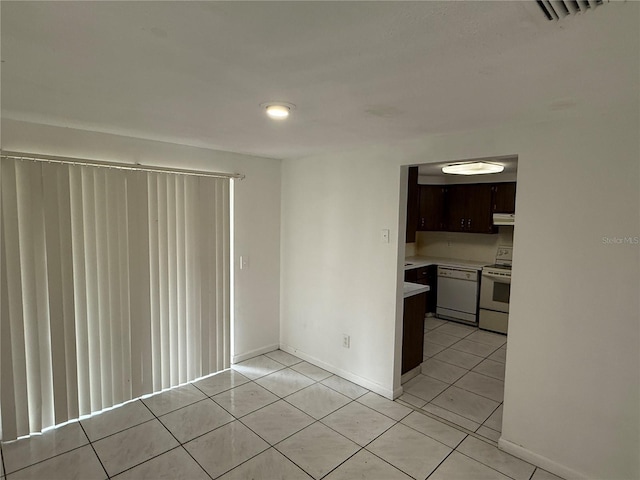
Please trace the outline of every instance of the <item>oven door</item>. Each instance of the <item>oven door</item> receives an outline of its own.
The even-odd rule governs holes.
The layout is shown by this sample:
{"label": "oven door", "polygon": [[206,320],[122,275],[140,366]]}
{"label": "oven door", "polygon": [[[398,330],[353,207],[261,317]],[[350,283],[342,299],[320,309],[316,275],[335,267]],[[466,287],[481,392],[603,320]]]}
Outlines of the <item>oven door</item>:
{"label": "oven door", "polygon": [[510,278],[498,277],[483,272],[482,277],[480,300],[480,308],[492,310],[500,312],[509,313],[510,283]]}

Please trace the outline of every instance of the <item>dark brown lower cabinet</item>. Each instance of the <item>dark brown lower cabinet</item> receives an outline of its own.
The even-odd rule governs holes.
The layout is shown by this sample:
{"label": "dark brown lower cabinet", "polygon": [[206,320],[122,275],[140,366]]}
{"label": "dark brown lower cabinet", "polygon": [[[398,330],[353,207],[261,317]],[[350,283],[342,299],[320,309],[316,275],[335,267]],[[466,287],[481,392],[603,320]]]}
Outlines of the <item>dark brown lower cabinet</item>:
{"label": "dark brown lower cabinet", "polygon": [[403,333],[402,348],[402,374],[407,372],[418,366],[422,363],[423,355],[424,331],[424,320],[426,308],[427,292],[411,296],[404,299]]}

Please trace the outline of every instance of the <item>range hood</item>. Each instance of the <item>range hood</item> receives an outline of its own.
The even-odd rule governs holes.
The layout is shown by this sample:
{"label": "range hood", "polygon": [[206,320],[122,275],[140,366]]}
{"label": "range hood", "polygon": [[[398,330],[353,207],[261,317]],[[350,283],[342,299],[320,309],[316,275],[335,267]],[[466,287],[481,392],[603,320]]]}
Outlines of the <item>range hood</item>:
{"label": "range hood", "polygon": [[507,225],[513,226],[515,221],[515,214],[497,213],[493,213],[493,224],[498,226],[502,226]]}

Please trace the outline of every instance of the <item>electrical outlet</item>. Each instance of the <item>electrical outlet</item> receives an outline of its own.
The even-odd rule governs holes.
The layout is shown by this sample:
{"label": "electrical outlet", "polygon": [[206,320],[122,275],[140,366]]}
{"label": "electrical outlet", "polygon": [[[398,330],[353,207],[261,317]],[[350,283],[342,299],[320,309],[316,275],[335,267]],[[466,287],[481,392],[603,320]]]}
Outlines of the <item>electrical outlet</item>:
{"label": "electrical outlet", "polygon": [[346,348],[350,348],[350,336],[345,334],[343,334],[343,347]]}

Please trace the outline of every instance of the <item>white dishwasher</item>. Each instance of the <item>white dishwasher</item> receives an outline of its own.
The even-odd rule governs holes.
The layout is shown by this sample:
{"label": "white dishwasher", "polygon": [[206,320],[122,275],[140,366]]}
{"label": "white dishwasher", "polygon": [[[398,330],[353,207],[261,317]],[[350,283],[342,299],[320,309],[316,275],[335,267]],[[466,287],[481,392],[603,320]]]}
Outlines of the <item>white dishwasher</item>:
{"label": "white dishwasher", "polygon": [[461,267],[445,266],[438,266],[437,277],[437,297],[436,316],[441,318],[477,324],[477,318],[479,291],[479,275],[477,269]]}

